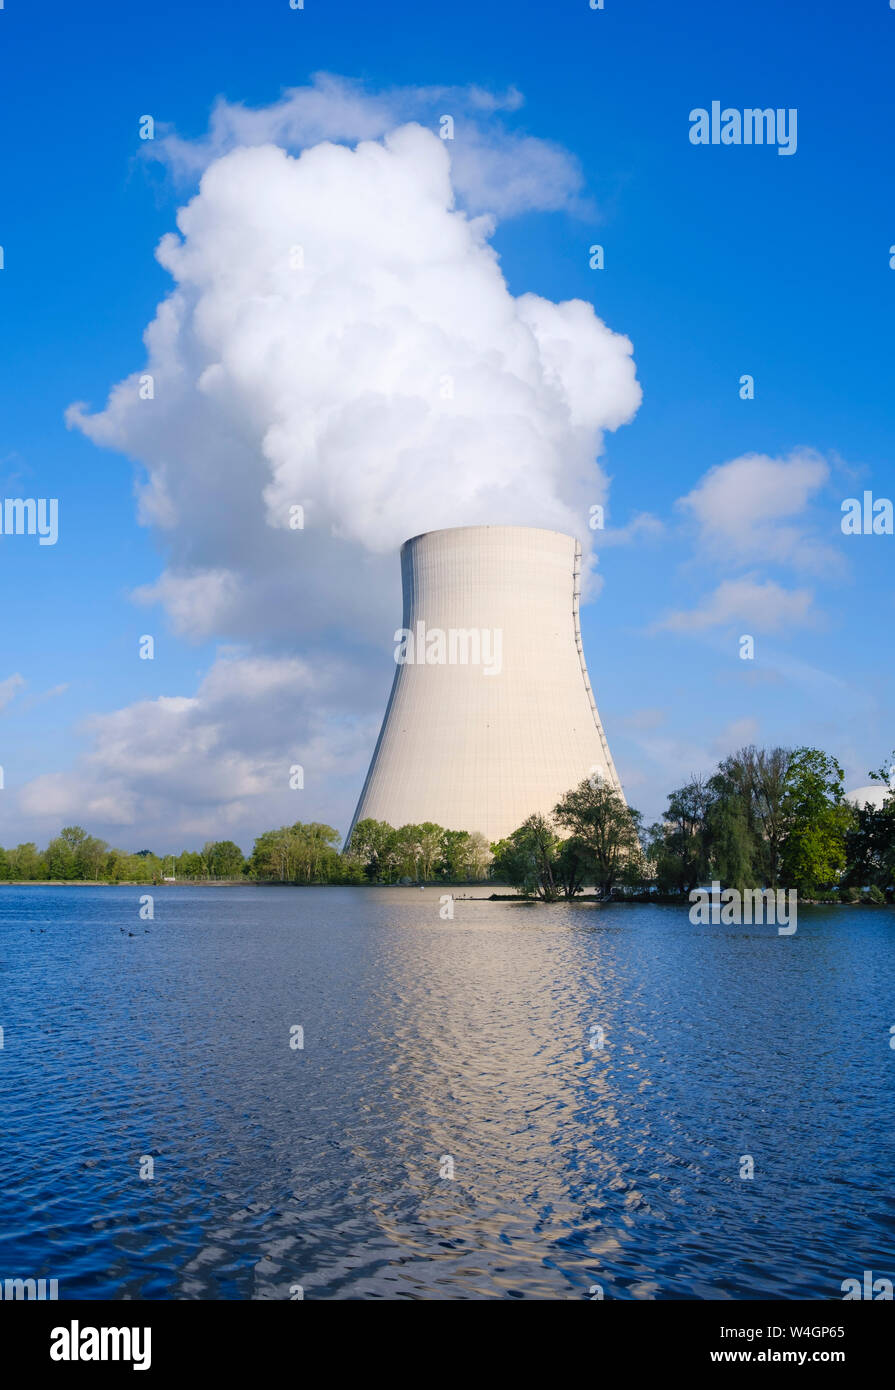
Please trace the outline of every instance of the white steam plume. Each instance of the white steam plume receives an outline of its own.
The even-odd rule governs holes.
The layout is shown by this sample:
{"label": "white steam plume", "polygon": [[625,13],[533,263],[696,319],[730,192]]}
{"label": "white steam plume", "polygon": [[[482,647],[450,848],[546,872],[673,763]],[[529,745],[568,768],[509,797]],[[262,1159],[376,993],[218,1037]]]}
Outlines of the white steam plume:
{"label": "white steam plume", "polygon": [[[529,524],[585,533],[589,505],[605,500],[606,480],[596,463],[604,432],[630,420],[640,401],[630,341],[608,329],[583,300],[557,304],[532,294],[511,295],[489,240],[494,222],[456,209],[445,142],[416,124],[353,148],[323,142],[294,157],[271,144],[237,149],[211,162],[192,201],[178,215],[179,234],[164,237],[157,255],[177,284],[146,332],[147,365],[113,389],[104,412],[91,415],[79,404],[68,418],[98,443],[126,452],[148,470],[140,501],[143,519],[164,531],[170,567],[147,597],[162,599],[180,629],[195,636],[281,632],[284,612],[296,626],[355,623],[374,606],[385,560],[405,538],[423,530],[463,524]],[[306,529],[298,536],[288,526],[293,506],[304,507]],[[141,399],[140,376],[153,376],[153,399]]]}

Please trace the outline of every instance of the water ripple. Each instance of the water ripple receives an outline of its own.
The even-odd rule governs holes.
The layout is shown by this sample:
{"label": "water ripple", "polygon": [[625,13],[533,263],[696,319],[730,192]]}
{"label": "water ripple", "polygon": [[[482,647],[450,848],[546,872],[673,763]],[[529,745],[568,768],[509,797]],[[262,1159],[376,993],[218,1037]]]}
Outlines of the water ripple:
{"label": "water ripple", "polygon": [[[58,1277],[61,1297],[236,1299],[333,1298],[587,1298],[598,1284],[609,1298],[824,1298],[866,1268],[893,1278],[892,1093],[895,1054],[888,1046],[895,994],[895,913],[888,909],[802,910],[796,937],[780,939],[772,928],[692,927],[683,909],[456,902],[454,921],[440,920],[438,891],[167,888],[156,892],[154,921],[139,919],[141,889],[0,888],[0,1185],[0,1277]],[[304,1049],[290,1048],[290,1028],[304,1027]],[[754,1177],[740,1177],[746,1155],[754,1161]]]}

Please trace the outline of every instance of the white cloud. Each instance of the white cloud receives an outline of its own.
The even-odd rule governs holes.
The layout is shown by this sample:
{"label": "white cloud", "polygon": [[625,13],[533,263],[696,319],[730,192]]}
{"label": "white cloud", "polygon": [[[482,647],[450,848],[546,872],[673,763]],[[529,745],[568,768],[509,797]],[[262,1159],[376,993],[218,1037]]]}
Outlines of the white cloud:
{"label": "white cloud", "polygon": [[148,606],[160,602],[166,607],[173,625],[178,632],[191,638],[199,639],[210,631],[226,630],[229,616],[238,598],[239,585],[238,576],[226,570],[210,569],[195,573],[163,574],[156,583],[139,587],[133,591],[131,597],[137,602]]}
{"label": "white cloud", "polygon": [[728,723],[712,741],[711,748],[714,755],[721,759],[728,755],[731,751],[757,742],[759,734],[759,721],[753,716],[745,716]]}
{"label": "white cloud", "polygon": [[833,547],[819,540],[801,519],[814,495],[825,485],[831,475],[829,465],[816,451],[799,448],[783,459],[752,452],[712,468],[677,506],[696,521],[703,550],[729,568],[743,563],[784,564],[795,569],[818,573],[841,568],[841,557]]}
{"label": "white cloud", "polygon": [[25,711],[29,711],[41,705],[66,693],[70,687],[68,681],[56,685],[44,691],[35,693],[27,698],[21,707]]}
{"label": "white cloud", "polygon": [[[335,629],[354,634],[393,620],[397,578],[394,552],[405,538],[424,530],[463,524],[518,523],[582,532],[591,502],[606,498],[607,480],[595,462],[605,433],[630,420],[641,402],[629,340],[603,325],[589,303],[510,294],[489,239],[492,223],[456,210],[446,143],[418,125],[404,125],[380,141],[310,147],[297,159],[269,145],[235,149],[207,167],[197,196],[178,214],[179,236],[165,236],[157,255],[177,283],[145,334],[154,398],[141,400],[137,373],[114,388],[102,413],[72,406],[68,419],[95,441],[139,459],[148,474],[140,493],[140,517],[159,531],[170,556],[167,572],[137,597],[163,602],[178,629],[192,636],[267,637]],[[227,112],[214,144],[237,138],[260,114]],[[290,508],[305,508],[305,530],[289,530]],[[316,93],[327,112],[339,94]]]}
{"label": "white cloud", "polygon": [[639,768],[624,767],[622,778],[627,798],[644,816],[647,823],[662,816],[669,793],[685,784],[694,776],[708,775],[716,768],[717,758],[708,744],[658,728],[647,728],[629,733],[629,741],[639,752]]}
{"label": "white cloud", "polygon": [[164,162],[178,179],[196,179],[208,165],[234,149],[274,144],[294,153],[325,141],[343,143],[377,140],[411,119],[440,130],[441,117],[450,116],[454,123],[454,138],[443,142],[451,161],[453,185],[468,212],[489,212],[503,218],[531,210],[586,210],[581,195],[583,179],[578,161],[561,145],[506,128],[500,113],[516,113],[524,102],[516,88],[498,94],[479,87],[405,87],[370,94],[359,81],[317,72],[308,86],[288,89],[278,101],[257,109],[219,99],[213,109],[207,135],[191,141],[161,127],[155,140],[143,143],[142,156]]}
{"label": "white cloud", "polygon": [[[39,776],[20,790],[15,814],[48,833],[73,820],[114,841],[131,843],[127,831],[135,826],[140,840],[167,849],[209,838],[234,838],[245,845],[270,825],[331,817],[340,825],[363,774],[373,727],[350,712],[357,695],[354,674],[333,662],[247,656],[232,650],[221,653],[195,694],[142,701],[87,721],[93,746],[69,771]],[[289,788],[290,768],[297,763],[304,768],[304,790]]]}
{"label": "white cloud", "polygon": [[667,709],[656,707],[645,707],[628,712],[618,719],[619,726],[625,729],[637,731],[647,731],[659,728],[667,723],[668,715]]}
{"label": "white cloud", "polygon": [[4,709],[16,696],[21,689],[26,685],[26,681],[18,672],[0,681],[0,712]]}
{"label": "white cloud", "polygon": [[753,574],[738,579],[723,581],[703,603],[694,610],[673,612],[655,624],[653,631],[697,632],[737,622],[743,624],[745,632],[773,632],[813,623],[817,620],[812,610],[812,592],[804,589],[790,591],[771,580],[761,581]]}
{"label": "white cloud", "polygon": [[710,469],[692,491],[675,504],[695,525],[698,533],[690,567],[708,562],[716,570],[736,576],[723,580],[694,610],[673,612],[652,626],[651,631],[698,632],[741,622],[744,632],[774,632],[818,623],[820,616],[813,607],[813,593],[805,588],[791,589],[773,579],[762,577],[755,566],[827,577],[843,573],[841,553],[816,535],[810,514],[811,503],[830,478],[830,465],[814,450],[797,448],[784,458],[755,453],[746,454]]}
{"label": "white cloud", "polygon": [[661,536],[665,533],[664,522],[650,513],[637,513],[627,525],[595,532],[595,541],[600,548],[626,545],[636,540],[640,541]]}

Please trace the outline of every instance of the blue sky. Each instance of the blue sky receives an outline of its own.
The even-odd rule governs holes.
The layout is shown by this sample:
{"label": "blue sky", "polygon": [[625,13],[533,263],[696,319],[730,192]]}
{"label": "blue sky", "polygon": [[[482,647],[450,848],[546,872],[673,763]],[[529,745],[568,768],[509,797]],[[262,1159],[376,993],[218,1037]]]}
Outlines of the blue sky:
{"label": "blue sky", "polygon": [[[138,119],[152,112],[162,133],[201,142],[216,99],[264,110],[323,71],[360,83],[364,102],[401,90],[400,114],[437,130],[435,88],[522,94],[494,113],[454,95],[460,144],[474,120],[485,144],[524,134],[544,143],[562,185],[552,210],[532,201],[500,216],[492,238],[510,294],[589,300],[606,326],[630,338],[643,402],[602,444],[610,536],[596,538],[602,589],[582,615],[586,655],[612,750],[632,802],[654,818],[670,788],[744,741],[818,744],[837,754],[855,785],[892,749],[893,536],[843,537],[840,502],[871,488],[876,497],[895,495],[891,453],[895,208],[892,175],[894,12],[884,4],[727,7],[566,3],[553,7],[454,3],[448,7],[220,3],[200,13],[163,0],[144,13],[110,3],[32,8],[9,0],[0,15],[0,114],[4,131],[0,293],[0,496],[59,497],[60,538],[52,548],[25,537],[0,537],[4,615],[0,686],[0,844],[46,836],[73,819],[124,846],[175,849],[226,832],[243,842],[281,819],[329,819],[345,830],[389,684],[391,624],[290,621],[289,605],[265,619],[199,623],[132,597],[173,565],[230,566],[241,522],[232,497],[194,479],[204,517],[188,534],[140,518],[135,488],[143,461],[65,425],[72,402],[102,412],[109,390],[146,362],[142,336],[173,281],[153,255],[197,185],[139,142]],[[716,98],[725,106],[797,108],[798,151],[783,158],[772,148],[692,146],[687,115]],[[710,470],[752,454],[776,461],[774,475],[744,467],[716,497],[702,486]],[[276,730],[285,760],[310,759],[301,806],[280,794]],[[779,484],[781,504],[755,508],[752,489]],[[738,660],[738,636],[755,634],[756,660]],[[168,435],[166,467],[193,466]],[[156,660],[137,659],[141,634],[156,636]],[[300,695],[309,711],[289,732],[290,701]],[[589,269],[588,246],[605,246],[605,270]],[[740,374],[755,376],[755,400],[739,399]],[[626,539],[623,528],[643,512],[653,521]],[[743,533],[730,529],[742,488]],[[397,594],[397,559],[381,611]]]}

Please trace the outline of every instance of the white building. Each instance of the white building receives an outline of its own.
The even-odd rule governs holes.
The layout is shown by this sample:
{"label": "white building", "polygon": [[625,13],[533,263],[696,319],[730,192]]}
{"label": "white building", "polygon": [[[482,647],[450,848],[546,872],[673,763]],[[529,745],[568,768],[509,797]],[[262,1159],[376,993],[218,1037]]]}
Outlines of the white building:
{"label": "white building", "polygon": [[887,798],[893,794],[894,786],[879,782],[874,784],[850,790],[844,793],[844,799],[859,808],[868,806],[874,809],[880,809]]}
{"label": "white building", "polygon": [[535,811],[548,815],[562,795],[588,776],[601,776],[622,793],[591,689],[582,648],[579,621],[581,546],[574,538],[554,531],[510,526],[482,526],[431,531],[405,542],[401,552],[404,609],[403,628],[395,634],[397,668],[379,737],[353,822],[370,817],[396,826],[430,821],[452,830],[480,831],[491,841],[505,837]]}

